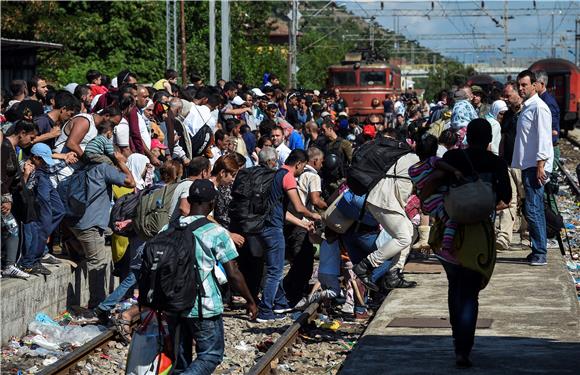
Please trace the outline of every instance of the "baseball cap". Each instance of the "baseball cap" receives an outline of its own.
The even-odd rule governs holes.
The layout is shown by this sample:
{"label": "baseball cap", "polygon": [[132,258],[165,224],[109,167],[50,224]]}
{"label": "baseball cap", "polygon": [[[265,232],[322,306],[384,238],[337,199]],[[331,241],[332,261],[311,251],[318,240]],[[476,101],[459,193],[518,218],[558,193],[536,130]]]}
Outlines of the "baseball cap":
{"label": "baseball cap", "polygon": [[254,95],[258,97],[260,97],[267,96],[258,88],[254,88],[251,90]]}
{"label": "baseball cap", "polygon": [[64,85],[64,90],[68,91],[69,93],[74,94],[74,92],[76,88],[78,85],[77,83],[70,83],[65,86]]}
{"label": "baseball cap", "polygon": [[216,190],[213,183],[209,180],[205,179],[195,179],[189,189],[189,200],[195,202],[210,202],[214,200],[217,194]]}
{"label": "baseball cap", "polygon": [[341,117],[341,116],[348,117],[348,114],[345,112],[343,111],[339,113],[338,116]]}
{"label": "baseball cap", "polygon": [[483,93],[483,89],[480,86],[476,85],[472,85],[471,87],[472,93]]}
{"label": "baseball cap", "polygon": [[329,112],[325,111],[323,113],[322,111],[321,117],[323,117],[323,118],[331,115]]}
{"label": "baseball cap", "polygon": [[163,150],[167,149],[167,146],[165,145],[156,138],[155,138],[151,140],[151,149],[158,148]]}
{"label": "baseball cap", "polygon": [[52,166],[56,163],[52,157],[52,152],[49,146],[43,143],[36,143],[31,149],[31,154],[35,156],[41,157],[46,164],[50,166]]}
{"label": "baseball cap", "polygon": [[238,106],[244,104],[245,102],[240,96],[236,96],[232,101],[232,105],[233,104]]}
{"label": "baseball cap", "polygon": [[363,134],[372,137],[370,138],[375,138],[376,134],[376,127],[373,125],[368,124],[363,127]]}

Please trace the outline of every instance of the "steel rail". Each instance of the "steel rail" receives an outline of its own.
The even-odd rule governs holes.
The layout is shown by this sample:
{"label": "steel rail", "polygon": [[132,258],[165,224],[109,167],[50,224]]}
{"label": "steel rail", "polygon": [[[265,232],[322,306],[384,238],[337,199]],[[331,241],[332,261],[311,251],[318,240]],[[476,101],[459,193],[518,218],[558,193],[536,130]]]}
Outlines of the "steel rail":
{"label": "steel rail", "polygon": [[313,320],[319,306],[318,302],[309,305],[307,308],[285,332],[281,336],[259,360],[248,372],[249,375],[265,375],[270,373],[275,367],[275,362],[294,341],[300,329],[301,328],[308,323]]}

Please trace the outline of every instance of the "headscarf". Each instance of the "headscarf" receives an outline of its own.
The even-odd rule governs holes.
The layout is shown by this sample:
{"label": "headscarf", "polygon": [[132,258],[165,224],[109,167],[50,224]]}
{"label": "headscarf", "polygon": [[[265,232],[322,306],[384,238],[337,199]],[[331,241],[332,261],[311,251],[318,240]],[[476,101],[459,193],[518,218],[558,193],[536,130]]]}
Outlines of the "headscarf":
{"label": "headscarf", "polygon": [[490,114],[494,117],[493,118],[497,120],[497,117],[500,112],[509,110],[507,104],[502,100],[497,100],[493,102],[493,103],[490,110]]}
{"label": "headscarf", "polygon": [[137,190],[143,190],[146,186],[145,179],[144,181],[143,175],[150,160],[144,155],[137,153],[133,153],[128,157],[127,162],[127,167],[131,172],[135,181]]}

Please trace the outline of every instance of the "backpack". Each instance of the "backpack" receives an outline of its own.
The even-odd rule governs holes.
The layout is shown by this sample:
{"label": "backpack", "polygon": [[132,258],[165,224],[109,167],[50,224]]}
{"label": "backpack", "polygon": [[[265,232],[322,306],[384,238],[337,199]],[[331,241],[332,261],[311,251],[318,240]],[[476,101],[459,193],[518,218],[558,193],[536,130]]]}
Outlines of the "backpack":
{"label": "backpack", "polygon": [[59,183],[57,190],[65,206],[65,217],[72,219],[79,219],[83,217],[87,208],[90,204],[88,193],[88,175],[89,168],[84,168],[75,171],[69,178]]}
{"label": "backpack", "polygon": [[178,219],[171,223],[168,228],[148,241],[143,252],[142,262],[138,284],[140,292],[138,301],[140,305],[172,313],[181,313],[192,309],[197,298],[201,319],[201,298],[203,294],[203,288],[196,257],[196,243],[193,232],[210,221],[205,217],[197,220],[185,227],[180,227]]}
{"label": "backpack", "polygon": [[348,186],[353,193],[361,196],[369,193],[372,189],[379,181],[387,176],[387,172],[395,163],[399,158],[411,152],[411,149],[407,143],[394,140],[389,138],[381,137],[364,144],[354,153],[351,166],[347,169],[346,180]]}
{"label": "backpack", "polygon": [[178,135],[180,137],[178,143],[182,148],[186,154],[187,159],[193,159],[192,152],[192,145],[191,141],[192,139],[189,134],[182,121],[180,118],[175,118],[174,123],[174,127],[175,131]]}
{"label": "backpack", "polygon": [[[115,234],[128,237],[134,234],[133,221],[135,218],[138,205],[142,196],[149,193],[157,187],[148,187],[142,190],[129,193],[122,196],[116,200],[111,210],[110,217],[110,227]],[[119,227],[116,223],[127,221],[131,221],[125,226]]]}
{"label": "backpack", "polygon": [[210,127],[205,123],[195,134],[195,135],[191,137],[191,143],[190,141],[191,147],[192,157],[200,156],[204,154],[205,149],[209,146],[211,139],[213,133]]}
{"label": "backpack", "polygon": [[249,234],[261,232],[263,226],[264,220],[270,209],[269,204],[269,197],[272,184],[276,171],[270,169],[260,165],[250,168],[240,169],[233,184],[231,194],[232,198],[229,208],[230,224],[229,229],[236,233]]}
{"label": "backpack", "polygon": [[564,220],[561,214],[556,210],[555,210],[547,199],[544,204],[545,208],[546,230],[547,238],[556,238],[560,232],[564,227]]}
{"label": "backpack", "polygon": [[147,194],[142,195],[137,206],[133,222],[133,228],[139,237],[144,240],[149,240],[158,234],[164,226],[168,224],[171,213],[170,211],[172,198],[177,187],[178,183],[166,185],[162,187],[151,191]]}

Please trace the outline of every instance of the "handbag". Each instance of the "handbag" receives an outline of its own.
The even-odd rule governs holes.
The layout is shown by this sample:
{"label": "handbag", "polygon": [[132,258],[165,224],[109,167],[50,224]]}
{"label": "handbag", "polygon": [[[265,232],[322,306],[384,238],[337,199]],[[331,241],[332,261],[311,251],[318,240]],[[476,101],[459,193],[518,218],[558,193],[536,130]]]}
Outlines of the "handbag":
{"label": "handbag", "polygon": [[343,199],[344,193],[341,193],[328,207],[322,216],[323,221],[327,227],[338,234],[342,234],[346,233],[348,229],[352,226],[356,219],[349,218],[340,212],[340,211],[337,207],[339,202]]}
{"label": "handbag", "polygon": [[477,172],[474,168],[468,156],[464,151],[463,153],[476,177],[474,181],[457,186],[451,186],[444,199],[444,207],[450,219],[459,224],[474,224],[482,221],[488,219],[495,209],[496,205],[495,195],[491,184],[482,180]]}
{"label": "handbag", "polygon": [[168,351],[171,347],[171,340],[166,330],[164,322],[159,312],[152,310],[142,313],[142,321],[132,338],[128,353],[126,369],[126,375],[169,375],[173,366],[171,356]]}

